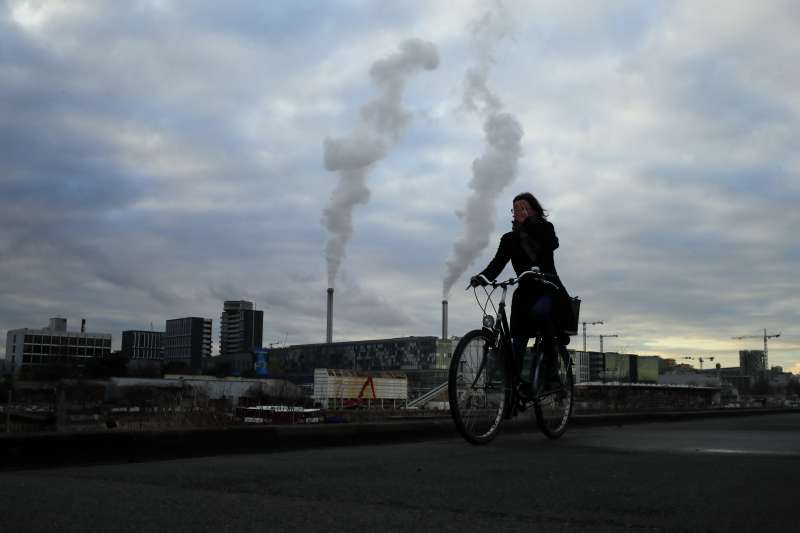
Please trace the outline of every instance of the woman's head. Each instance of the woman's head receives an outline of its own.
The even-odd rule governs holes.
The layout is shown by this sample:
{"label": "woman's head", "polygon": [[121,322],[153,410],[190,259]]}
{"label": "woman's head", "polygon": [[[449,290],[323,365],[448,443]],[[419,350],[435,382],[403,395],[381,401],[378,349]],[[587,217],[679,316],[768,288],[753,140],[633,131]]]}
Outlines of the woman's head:
{"label": "woman's head", "polygon": [[528,192],[523,192],[514,197],[513,204],[514,221],[521,222],[528,216],[534,216],[540,219],[547,219],[547,214],[539,202],[534,195]]}

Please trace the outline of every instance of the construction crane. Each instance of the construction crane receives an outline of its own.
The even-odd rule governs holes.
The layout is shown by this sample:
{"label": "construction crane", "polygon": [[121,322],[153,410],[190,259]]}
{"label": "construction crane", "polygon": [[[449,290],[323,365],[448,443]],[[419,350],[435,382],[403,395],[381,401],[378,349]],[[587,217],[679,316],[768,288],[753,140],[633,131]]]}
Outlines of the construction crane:
{"label": "construction crane", "polygon": [[606,338],[612,338],[619,337],[619,335],[617,334],[611,334],[607,335],[594,335],[588,336],[594,338],[599,338],[600,342],[600,353],[605,353],[603,347],[603,339]]}
{"label": "construction crane", "polygon": [[[697,359],[699,363],[701,371],[703,368],[703,362],[707,360],[713,362],[715,358],[716,357],[709,357],[705,358],[701,357],[698,357]],[[691,356],[687,356],[683,358],[686,359],[690,359],[692,360],[696,358]]]}
{"label": "construction crane", "polygon": [[583,332],[583,351],[585,354],[587,348],[586,343],[587,336],[586,332],[587,324],[590,325],[602,325],[605,323],[602,321],[594,321],[590,322],[584,321],[582,322]]}
{"label": "construction crane", "polygon": [[764,347],[762,365],[763,370],[769,370],[768,363],[768,339],[780,337],[781,333],[779,332],[775,334],[768,334],[766,328],[763,329],[763,335],[735,336],[731,338],[739,340],[750,338],[763,338]]}
{"label": "construction crane", "polygon": [[277,346],[278,347],[284,347],[288,344],[286,344],[288,336],[288,332],[286,332],[284,336],[282,341],[277,341],[269,343],[268,342],[268,347],[271,349]]}

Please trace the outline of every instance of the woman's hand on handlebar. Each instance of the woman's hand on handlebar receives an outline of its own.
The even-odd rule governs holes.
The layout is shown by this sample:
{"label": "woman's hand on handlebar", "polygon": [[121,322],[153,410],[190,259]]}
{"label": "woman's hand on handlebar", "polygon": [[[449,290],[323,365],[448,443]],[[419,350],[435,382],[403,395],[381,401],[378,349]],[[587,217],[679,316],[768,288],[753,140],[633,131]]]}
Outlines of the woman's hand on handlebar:
{"label": "woman's hand on handlebar", "polygon": [[476,287],[481,286],[485,286],[489,284],[489,280],[485,276],[481,275],[475,275],[470,278],[469,284],[467,289]]}

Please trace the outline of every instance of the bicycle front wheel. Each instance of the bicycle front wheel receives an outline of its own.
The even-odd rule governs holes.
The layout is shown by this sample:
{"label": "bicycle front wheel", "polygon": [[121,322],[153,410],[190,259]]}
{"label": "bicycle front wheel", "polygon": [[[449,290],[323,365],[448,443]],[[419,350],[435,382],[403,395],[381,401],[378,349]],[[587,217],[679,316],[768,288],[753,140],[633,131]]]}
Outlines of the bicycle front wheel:
{"label": "bicycle front wheel", "polygon": [[463,337],[456,348],[450,364],[448,395],[451,415],[460,434],[469,442],[475,444],[486,444],[496,436],[503,418],[503,414],[510,397],[510,373],[505,360],[495,347],[493,334],[484,330],[472,330]]}
{"label": "bicycle front wheel", "polygon": [[573,410],[574,388],[574,380],[569,352],[564,346],[559,346],[558,356],[554,358],[557,368],[558,382],[552,387],[537,395],[534,404],[536,417],[539,428],[547,437],[554,439],[560,437],[565,431]]}

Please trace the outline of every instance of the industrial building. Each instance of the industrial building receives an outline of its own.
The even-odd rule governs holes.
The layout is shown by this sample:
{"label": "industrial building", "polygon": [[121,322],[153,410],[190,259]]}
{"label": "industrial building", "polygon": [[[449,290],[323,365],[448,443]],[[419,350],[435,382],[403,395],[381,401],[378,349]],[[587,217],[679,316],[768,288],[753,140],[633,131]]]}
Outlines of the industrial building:
{"label": "industrial building", "polygon": [[47,365],[73,365],[82,366],[90,359],[110,355],[111,349],[112,335],[104,333],[90,333],[85,331],[85,320],[82,320],[81,330],[77,332],[67,332],[67,318],[51,318],[47,327],[39,329],[25,328],[8,331],[6,342],[6,359],[16,374],[24,367],[39,367]]}
{"label": "industrial building", "polygon": [[449,363],[444,355],[438,356],[440,350],[437,337],[411,337],[299,345],[271,349],[269,360],[269,373],[273,376],[286,376],[290,378],[306,378],[310,382],[316,368],[326,368],[381,371],[392,370],[413,370],[436,369]]}
{"label": "industrial building", "polygon": [[268,371],[270,376],[287,379],[310,391],[314,383],[315,371],[317,368],[376,372],[381,371],[402,371],[407,377],[408,397],[412,398],[427,391],[447,380],[447,372],[454,342],[450,340],[443,341],[437,337],[426,336],[299,345],[273,349],[269,351]]}
{"label": "industrial building", "polygon": [[314,372],[313,396],[315,403],[324,408],[371,407],[375,406],[396,408],[404,406],[408,396],[407,375],[402,372],[374,372],[336,369],[317,368]]}

